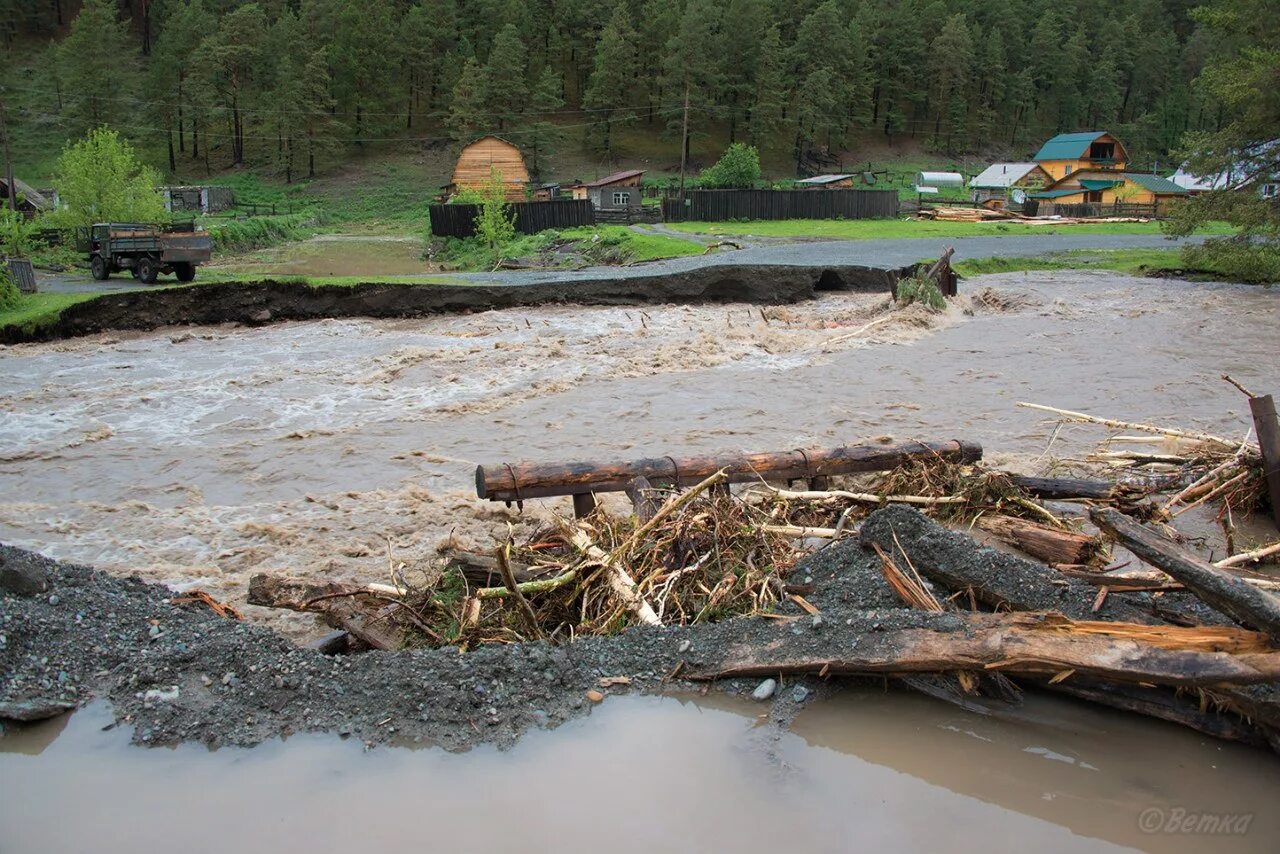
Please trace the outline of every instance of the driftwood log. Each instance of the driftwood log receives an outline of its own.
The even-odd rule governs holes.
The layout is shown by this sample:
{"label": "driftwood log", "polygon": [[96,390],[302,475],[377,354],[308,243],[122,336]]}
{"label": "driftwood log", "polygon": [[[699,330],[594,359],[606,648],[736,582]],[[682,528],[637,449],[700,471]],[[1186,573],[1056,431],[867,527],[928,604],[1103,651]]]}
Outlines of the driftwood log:
{"label": "driftwood log", "polygon": [[981,445],[964,440],[913,442],[891,445],[871,445],[715,456],[665,457],[616,462],[485,464],[476,469],[477,497],[495,501],[517,501],[533,498],[625,490],[641,476],[655,486],[680,488],[694,484],[723,469],[729,483],[797,480],[895,469],[909,461],[920,459],[940,459],[955,463],[972,463],[982,459]]}
{"label": "driftwood log", "polygon": [[888,675],[958,671],[997,671],[1011,675],[1056,676],[1066,673],[1128,683],[1189,687],[1268,682],[1280,678],[1280,654],[1263,634],[1230,627],[1192,628],[1089,621],[1075,622],[1055,613],[951,613],[904,611],[886,617],[879,631],[866,632],[855,626],[837,626],[815,638],[782,631],[772,642],[731,645],[719,664],[690,672],[690,679],[712,679],[785,674]]}
{"label": "driftwood log", "polygon": [[1142,560],[1160,569],[1192,591],[1205,603],[1242,624],[1264,631],[1273,638],[1280,639],[1280,598],[1257,588],[1232,573],[1214,566],[1187,552],[1170,539],[1111,508],[1096,508],[1090,512],[1094,522]]}
{"label": "driftwood log", "polygon": [[248,604],[320,614],[329,625],[342,630],[373,649],[388,650],[401,647],[399,639],[372,624],[372,613],[357,600],[364,598],[385,599],[386,594],[377,589],[366,586],[333,583],[312,584],[259,573],[249,580]]}
{"label": "driftwood log", "polygon": [[1249,402],[1261,453],[1273,520],[1280,529],[1280,419],[1278,419],[1274,401],[1271,395],[1250,396]]}
{"label": "driftwood log", "polygon": [[1100,554],[1100,545],[1095,538],[1082,533],[1058,528],[1010,516],[995,514],[981,517],[978,521],[978,525],[1001,540],[1038,559],[1050,564],[1084,565],[1093,562]]}

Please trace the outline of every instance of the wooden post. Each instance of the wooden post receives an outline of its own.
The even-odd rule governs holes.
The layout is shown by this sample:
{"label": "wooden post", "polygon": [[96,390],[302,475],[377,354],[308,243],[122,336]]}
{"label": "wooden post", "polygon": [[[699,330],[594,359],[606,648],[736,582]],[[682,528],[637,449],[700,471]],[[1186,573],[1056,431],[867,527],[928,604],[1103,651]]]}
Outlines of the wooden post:
{"label": "wooden post", "polygon": [[593,492],[580,492],[572,494],[575,519],[582,519],[588,516],[597,507],[597,502]]}
{"label": "wooden post", "polygon": [[1250,396],[1249,402],[1263,460],[1264,474],[1267,482],[1269,499],[1275,524],[1280,528],[1280,426],[1274,401],[1272,395]]}
{"label": "wooden post", "polygon": [[686,82],[684,97],[681,150],[679,192],[679,201],[682,207],[685,200],[685,178],[687,161],[688,141],[689,90],[689,86]]}
{"label": "wooden post", "polygon": [[5,163],[5,173],[9,204],[11,211],[17,212],[16,199],[17,193],[14,183],[14,176],[8,130],[5,110],[3,100],[0,100],[0,141],[3,145],[3,151]]}
{"label": "wooden post", "polygon": [[638,524],[643,525],[651,520],[661,505],[661,501],[647,478],[641,476],[636,478],[628,485],[626,492],[633,506]]}

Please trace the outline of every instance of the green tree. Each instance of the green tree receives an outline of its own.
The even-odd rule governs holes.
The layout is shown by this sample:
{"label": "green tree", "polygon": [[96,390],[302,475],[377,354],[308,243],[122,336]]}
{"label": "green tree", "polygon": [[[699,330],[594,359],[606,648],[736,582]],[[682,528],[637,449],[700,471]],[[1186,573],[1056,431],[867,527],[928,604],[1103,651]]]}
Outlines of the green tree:
{"label": "green tree", "polygon": [[495,167],[491,167],[489,179],[480,191],[479,209],[474,224],[476,235],[493,254],[495,262],[499,259],[503,247],[515,238],[515,208],[507,201],[506,194],[507,189],[500,171]]}
{"label": "green tree", "polygon": [[[149,65],[146,91],[153,104],[153,114],[162,118],[167,130],[171,172],[176,171],[176,153],[187,152],[188,129],[194,131],[196,116],[191,107],[190,79],[200,58],[199,45],[215,25],[202,0],[184,0],[172,7],[163,21]],[[176,130],[176,152],[174,134]]]}
{"label": "green tree", "polygon": [[363,0],[363,2],[342,4],[329,53],[334,95],[341,111],[351,117],[356,144],[362,144],[366,136],[383,133],[396,125],[393,108],[397,105],[396,93],[402,91],[395,78],[400,62],[399,57],[400,41],[392,37],[396,30],[390,0]]}
{"label": "green tree", "polygon": [[62,112],[79,123],[82,130],[124,117],[129,124],[135,119],[131,105],[137,89],[138,50],[125,22],[118,14],[118,4],[112,0],[85,0],[65,39],[58,46],[55,58],[59,83],[66,94]]}
{"label": "green tree", "polygon": [[608,155],[612,155],[611,128],[615,122],[630,123],[626,109],[631,107],[627,100],[636,87],[637,64],[634,44],[636,39],[625,4],[620,2],[615,8],[599,39],[596,50],[591,74],[582,105],[592,112],[593,128],[600,148]]}
{"label": "green tree", "polygon": [[490,127],[485,111],[486,101],[485,97],[487,88],[484,69],[474,58],[468,58],[454,87],[447,122],[450,133],[454,140],[461,142],[469,141],[483,131]]}
{"label": "green tree", "polygon": [[713,166],[703,171],[698,182],[701,186],[711,188],[753,188],[761,178],[761,168],[757,148],[740,143],[732,143]]}
{"label": "green tree", "polygon": [[721,8],[715,0],[688,0],[676,30],[667,43],[663,86],[673,102],[687,101],[689,105],[688,134],[684,134],[685,112],[681,106],[668,109],[668,129],[684,137],[684,159],[688,157],[690,141],[707,119],[716,115],[714,96],[721,88],[723,74],[721,65],[723,30]]}
{"label": "green tree", "polygon": [[199,50],[202,60],[199,71],[206,98],[220,110],[227,123],[231,144],[232,163],[237,165],[245,163],[245,109],[251,109],[256,79],[263,74],[263,46],[266,29],[265,15],[258,3],[247,3],[221,18],[216,31],[203,41]]}
{"label": "green tree", "polygon": [[518,121],[525,108],[528,98],[527,75],[527,51],[514,24],[507,24],[498,32],[491,47],[485,75],[485,107],[491,118],[496,121],[499,130],[506,129]]}
{"label": "green tree", "polygon": [[779,27],[775,24],[766,31],[760,52],[755,83],[755,96],[749,119],[749,132],[752,143],[760,147],[782,127],[787,95],[785,63]]}
{"label": "green tree", "polygon": [[551,67],[543,69],[533,93],[531,103],[532,118],[525,131],[522,141],[530,156],[530,167],[533,175],[540,176],[545,160],[552,155],[563,138],[563,132],[554,121],[555,115],[565,104],[560,92],[561,80]]}
{"label": "green tree", "polygon": [[1225,220],[1238,228],[1236,236],[1214,239],[1182,250],[1189,267],[1210,267],[1247,281],[1280,281],[1280,206],[1260,197],[1259,186],[1280,179],[1280,145],[1274,142],[1280,123],[1280,22],[1266,0],[1217,0],[1196,12],[1197,21],[1214,37],[1218,50],[1195,82],[1203,98],[1219,102],[1228,118],[1219,129],[1187,133],[1183,140],[1188,169],[1194,174],[1223,180],[1226,186],[1180,204],[1166,230],[1175,235],[1185,235],[1211,220]]}
{"label": "green tree", "polygon": [[64,207],[45,216],[46,220],[58,227],[86,226],[96,222],[111,221],[164,222],[167,218],[162,192],[158,189],[159,177],[155,170],[140,161],[131,145],[112,130],[102,127],[92,131],[82,140],[68,146],[59,157],[56,168],[55,184]]}
{"label": "green tree", "polygon": [[930,74],[932,79],[935,117],[934,138],[944,144],[947,153],[953,153],[954,137],[965,134],[965,121],[967,117],[970,86],[974,62],[974,51],[972,38],[965,15],[958,13],[949,17],[931,46]]}

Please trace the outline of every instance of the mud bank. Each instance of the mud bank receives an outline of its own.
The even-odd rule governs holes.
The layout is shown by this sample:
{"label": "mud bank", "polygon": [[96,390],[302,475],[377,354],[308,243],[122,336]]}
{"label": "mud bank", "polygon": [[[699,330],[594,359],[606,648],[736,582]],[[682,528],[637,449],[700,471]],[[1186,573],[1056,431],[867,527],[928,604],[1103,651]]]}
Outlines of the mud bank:
{"label": "mud bank", "polygon": [[910,268],[879,268],[853,265],[835,266],[718,265],[662,274],[515,285],[364,283],[352,285],[318,285],[270,279],[247,283],[220,283],[108,294],[67,308],[55,322],[32,331],[10,326],[0,329],[0,343],[12,344],[81,336],[109,330],[146,330],[175,325],[238,323],[257,325],[279,321],[353,317],[398,318],[566,303],[590,305],[627,305],[719,303],[786,304],[814,298],[821,291],[892,293],[897,280]]}

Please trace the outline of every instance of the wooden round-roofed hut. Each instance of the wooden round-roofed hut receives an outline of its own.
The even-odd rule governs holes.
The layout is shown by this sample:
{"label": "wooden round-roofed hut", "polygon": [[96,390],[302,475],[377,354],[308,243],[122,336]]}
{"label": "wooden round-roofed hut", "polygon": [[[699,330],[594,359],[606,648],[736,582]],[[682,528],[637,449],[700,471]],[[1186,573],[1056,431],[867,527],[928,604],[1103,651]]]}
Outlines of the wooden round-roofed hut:
{"label": "wooden round-roofed hut", "polygon": [[526,198],[526,189],[530,181],[530,176],[519,148],[512,143],[494,135],[486,135],[468,144],[462,148],[455,166],[450,184],[445,187],[446,194],[451,195],[464,190],[481,190],[490,182],[492,171],[496,169],[506,189],[507,200],[522,201]]}

